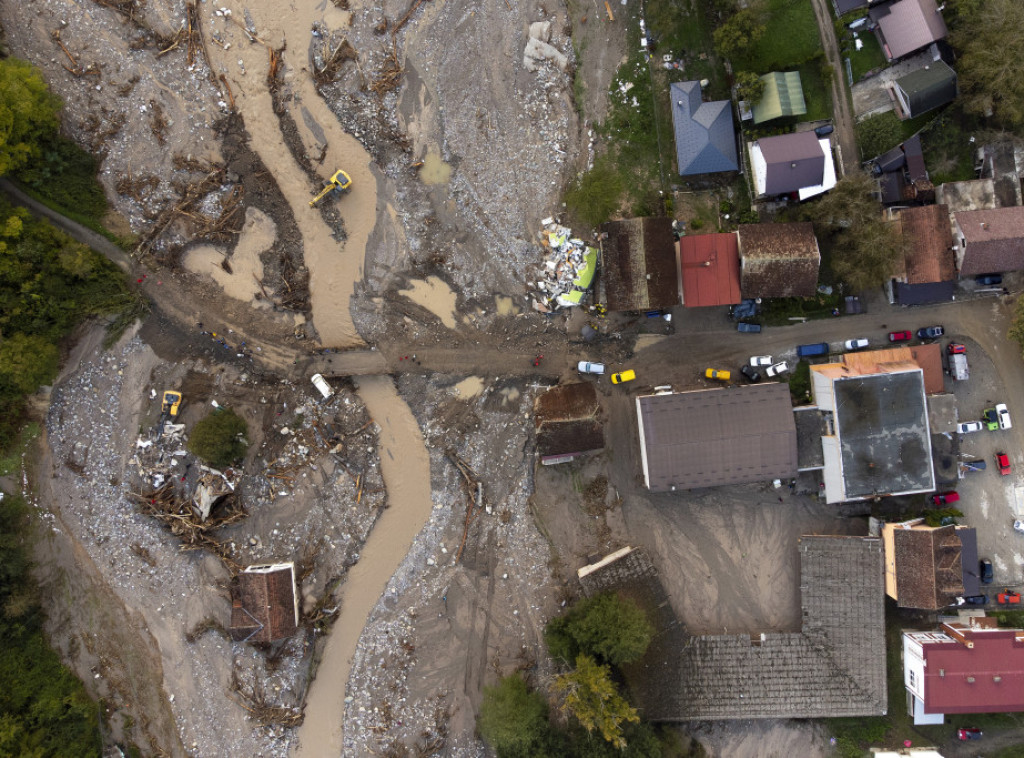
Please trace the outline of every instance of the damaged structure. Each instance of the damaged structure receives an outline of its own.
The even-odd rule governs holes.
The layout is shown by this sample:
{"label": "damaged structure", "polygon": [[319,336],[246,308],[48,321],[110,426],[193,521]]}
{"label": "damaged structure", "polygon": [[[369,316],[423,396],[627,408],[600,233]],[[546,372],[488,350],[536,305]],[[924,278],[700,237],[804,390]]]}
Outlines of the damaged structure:
{"label": "damaged structure", "polygon": [[243,642],[268,643],[288,637],[298,628],[299,612],[296,588],[295,566],[293,562],[270,564],[258,564],[247,567],[234,579],[231,589],[232,610],[229,630],[233,639]]}
{"label": "damaged structure", "polygon": [[587,381],[555,386],[537,397],[534,404],[535,424],[537,436],[537,452],[543,465],[553,465],[568,462],[586,454],[604,449],[604,436],[603,425],[599,418],[600,407],[595,386]]}
{"label": "damaged structure", "polygon": [[555,223],[553,219],[546,219],[541,237],[541,244],[548,252],[548,258],[545,262],[540,279],[536,280],[536,290],[533,301],[534,310],[544,313],[552,312],[560,308],[580,305],[593,283],[597,268],[598,250],[578,238],[574,238],[570,229]]}

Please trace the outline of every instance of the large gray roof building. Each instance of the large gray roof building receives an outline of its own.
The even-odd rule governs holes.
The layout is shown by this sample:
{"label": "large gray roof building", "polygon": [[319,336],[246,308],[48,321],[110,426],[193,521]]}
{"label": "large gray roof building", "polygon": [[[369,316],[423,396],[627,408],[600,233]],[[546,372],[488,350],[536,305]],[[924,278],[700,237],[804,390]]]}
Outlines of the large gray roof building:
{"label": "large gray roof building", "polygon": [[636,398],[641,453],[645,483],[650,490],[660,492],[763,481],[793,477],[797,472],[796,430],[788,386],[779,382],[761,385],[644,396]]}
{"label": "large gray roof building", "polygon": [[643,599],[661,597],[660,581],[649,561],[636,560],[628,549],[593,566],[583,581],[587,593],[617,589],[630,595],[642,577],[655,587],[636,599],[646,605],[658,632],[642,660],[624,668],[635,701],[645,719],[654,721],[716,720],[750,718],[810,718],[885,715],[887,711],[883,555],[879,537],[805,536],[800,539],[802,628],[796,632],[689,636],[673,616],[666,617],[663,605],[653,605]]}
{"label": "large gray roof building", "polygon": [[695,81],[671,83],[670,92],[678,171],[681,176],[730,171],[739,170],[731,101],[703,102],[699,82]]}

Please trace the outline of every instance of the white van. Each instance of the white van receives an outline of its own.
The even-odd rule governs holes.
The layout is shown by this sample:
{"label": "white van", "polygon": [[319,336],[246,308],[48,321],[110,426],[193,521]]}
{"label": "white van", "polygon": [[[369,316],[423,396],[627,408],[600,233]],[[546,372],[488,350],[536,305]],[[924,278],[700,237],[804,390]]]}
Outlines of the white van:
{"label": "white van", "polygon": [[319,391],[323,395],[324,399],[328,399],[333,395],[334,391],[321,374],[317,373],[312,376],[311,380],[314,385]]}

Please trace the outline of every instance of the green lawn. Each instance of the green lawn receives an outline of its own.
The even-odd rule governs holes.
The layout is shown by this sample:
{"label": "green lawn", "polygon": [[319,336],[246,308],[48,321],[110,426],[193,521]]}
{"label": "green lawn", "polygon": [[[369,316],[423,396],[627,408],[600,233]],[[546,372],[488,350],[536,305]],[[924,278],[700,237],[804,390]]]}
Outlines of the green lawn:
{"label": "green lawn", "polygon": [[767,0],[768,18],[765,32],[759,41],[748,49],[745,55],[739,56],[733,61],[737,69],[749,70],[761,74],[792,69],[821,54],[822,46],[812,5],[808,0]]}
{"label": "green lawn", "polygon": [[808,113],[796,120],[803,121],[810,121],[828,119],[832,117],[832,106],[830,88],[831,82],[827,81],[822,73],[822,67],[819,62],[814,61],[803,64],[797,68],[801,76],[801,84]]}
{"label": "green lawn", "polygon": [[854,83],[860,81],[868,71],[886,67],[886,60],[875,35],[871,33],[860,33],[859,38],[863,43],[863,48],[857,52],[852,38],[849,42],[844,55],[850,59]]}

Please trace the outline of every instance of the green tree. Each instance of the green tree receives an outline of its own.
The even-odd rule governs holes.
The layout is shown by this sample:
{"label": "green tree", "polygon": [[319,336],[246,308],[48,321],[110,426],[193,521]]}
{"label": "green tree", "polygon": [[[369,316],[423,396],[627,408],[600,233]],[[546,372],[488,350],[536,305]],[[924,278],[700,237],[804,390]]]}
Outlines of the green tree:
{"label": "green tree", "polygon": [[807,213],[813,222],[819,239],[827,239],[830,244],[832,272],[856,293],[884,284],[892,276],[903,253],[903,239],[893,226],[883,220],[880,206],[873,194],[876,188],[875,181],[864,172],[854,171],[845,175],[829,193],[807,208]]}
{"label": "green tree", "polygon": [[753,8],[746,8],[737,12],[713,32],[713,38],[715,50],[725,57],[730,58],[757,43],[765,33],[766,27],[759,19],[759,15]]}
{"label": "green tree", "polygon": [[904,136],[900,122],[892,112],[887,112],[866,119],[856,124],[855,129],[857,142],[862,154],[865,158],[872,158],[894,148],[904,140]]}
{"label": "green tree", "polygon": [[963,0],[956,5],[957,13],[956,22],[950,35],[950,42],[961,51],[956,65],[962,100],[968,110],[986,116],[993,117],[1006,127],[1013,129],[1024,126],[1024,36],[1019,32],[1024,26],[1024,4],[1017,0],[987,0],[981,2]]}
{"label": "green tree", "polygon": [[643,610],[633,600],[621,598],[613,593],[604,593],[580,601],[566,614],[551,620],[545,630],[545,639],[552,656],[567,662],[573,660],[581,653],[617,667],[632,662],[643,656],[653,636],[653,629]]}
{"label": "green tree", "polygon": [[554,740],[554,731],[549,722],[547,702],[541,694],[530,690],[524,680],[517,673],[500,680],[496,686],[485,688],[477,724],[478,732],[496,752],[499,758],[530,758],[543,755]]}
{"label": "green tree", "polygon": [[13,58],[0,60],[0,176],[25,164],[32,158],[40,154],[40,141],[57,130],[60,100],[50,92],[38,71],[28,62]]}
{"label": "green tree", "polygon": [[195,425],[191,433],[187,446],[190,451],[210,465],[219,468],[230,466],[244,457],[249,443],[244,439],[248,429],[245,420],[231,409],[221,409],[209,414]]}
{"label": "green tree", "polygon": [[752,106],[760,102],[763,96],[765,84],[763,80],[757,75],[751,72],[746,71],[742,71],[737,73],[735,77],[736,91],[736,96],[739,100],[743,100]]}
{"label": "green tree", "polygon": [[554,683],[554,689],[563,699],[562,711],[574,716],[588,732],[598,731],[605,740],[620,749],[625,748],[624,726],[629,723],[639,723],[640,719],[638,713],[619,693],[611,677],[610,668],[599,664],[591,657],[581,654],[576,659],[576,669],[558,676]]}
{"label": "green tree", "polygon": [[0,374],[4,374],[11,385],[20,393],[27,394],[34,392],[41,385],[48,382],[55,376],[58,364],[58,352],[56,346],[41,336],[16,333],[0,342]]}
{"label": "green tree", "polygon": [[635,723],[627,722],[623,727],[622,736],[626,744],[624,748],[620,748],[606,741],[600,736],[587,731],[577,724],[571,724],[569,731],[570,746],[568,751],[571,758],[660,758],[664,755],[682,756],[683,752],[672,749],[678,746],[667,740],[665,744],[651,725],[645,722]]}

